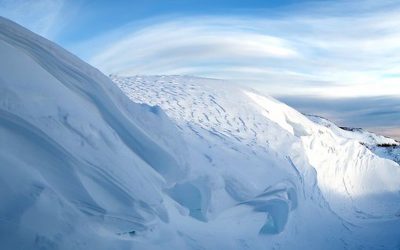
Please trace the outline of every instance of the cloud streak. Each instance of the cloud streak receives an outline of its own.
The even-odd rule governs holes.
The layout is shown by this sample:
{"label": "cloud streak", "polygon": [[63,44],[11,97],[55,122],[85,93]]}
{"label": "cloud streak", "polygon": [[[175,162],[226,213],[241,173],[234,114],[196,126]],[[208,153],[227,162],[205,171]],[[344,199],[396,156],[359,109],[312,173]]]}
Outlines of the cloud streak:
{"label": "cloud streak", "polygon": [[243,65],[243,61],[261,60],[268,58],[275,60],[282,58],[291,58],[297,56],[297,52],[293,50],[285,40],[277,37],[228,27],[224,24],[218,23],[211,24],[206,21],[197,21],[189,19],[174,21],[146,27],[125,37],[121,41],[111,45],[102,53],[92,58],[93,63],[102,67],[105,71],[127,75],[132,74],[148,73],[152,74],[162,72],[167,74],[174,73],[188,73],[210,71],[210,67],[225,67],[223,63]]}
{"label": "cloud streak", "polygon": [[89,56],[90,62],[105,72],[125,75],[144,74],[185,74],[227,79],[262,89],[273,95],[288,94],[309,94],[323,96],[342,96],[400,95],[398,84],[400,77],[400,21],[400,5],[392,1],[376,2],[369,1],[357,2],[352,1],[321,5],[317,4],[309,6],[302,11],[282,10],[278,14],[266,16],[261,15],[180,17],[159,19],[153,23],[139,27],[127,25],[116,32],[117,36],[105,39],[106,43],[97,43],[95,47],[102,48],[96,55]]}

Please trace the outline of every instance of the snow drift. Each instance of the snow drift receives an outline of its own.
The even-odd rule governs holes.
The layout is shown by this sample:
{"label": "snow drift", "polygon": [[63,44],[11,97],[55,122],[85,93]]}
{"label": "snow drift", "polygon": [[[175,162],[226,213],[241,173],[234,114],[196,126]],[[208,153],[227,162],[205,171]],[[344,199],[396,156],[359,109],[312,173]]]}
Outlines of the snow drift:
{"label": "snow drift", "polygon": [[[388,144],[398,145],[397,141],[359,130],[349,131],[344,130],[324,119],[315,117],[308,118],[289,107],[270,97],[264,96],[251,89],[230,86],[222,81],[217,80],[180,76],[144,76],[126,77],[110,76],[113,80],[133,101],[153,105],[159,105],[177,125],[190,147],[188,156],[192,171],[213,180],[214,187],[207,211],[211,218],[237,208],[237,204],[257,204],[256,212],[267,211],[267,222],[258,233],[279,233],[290,239],[296,239],[296,246],[322,248],[315,242],[327,240],[328,234],[331,241],[341,240],[332,244],[333,248],[352,246],[359,246],[375,248],[397,246],[399,233],[395,232],[399,225],[400,193],[400,167],[394,160],[393,154],[377,156],[375,145]],[[311,228],[323,233],[313,236],[313,243],[302,242],[310,235],[302,235],[302,231]],[[279,243],[282,248],[290,248],[294,245]],[[291,233],[292,229],[301,225],[302,229]],[[280,198],[279,204],[273,199],[278,193]],[[321,219],[329,222],[319,224],[316,218]],[[259,200],[260,197],[267,197],[268,202]],[[216,172],[220,172],[222,180],[216,177]],[[381,234],[375,238],[369,238],[374,234]],[[269,227],[273,223],[273,230]],[[303,220],[303,226],[299,220]],[[293,223],[291,227],[286,225]]]}
{"label": "snow drift", "polygon": [[357,138],[346,136],[323,124],[314,122],[284,104],[251,90],[229,86],[221,81],[200,78],[172,76],[136,77],[111,77],[121,90],[106,76],[56,45],[1,17],[0,22],[0,180],[0,245],[6,249],[201,249],[281,249],[389,248],[399,248],[400,168],[396,162],[378,156]]}
{"label": "snow drift", "polygon": [[[83,247],[89,242],[102,246],[115,247],[110,242],[119,234],[149,230],[157,220],[168,221],[168,214],[162,203],[162,188],[170,182],[184,175],[186,166],[180,155],[184,150],[175,129],[163,112],[153,107],[132,104],[107,77],[57,46],[4,19],[0,19],[0,53],[2,57],[0,64],[0,127],[1,197],[0,234],[2,247],[10,249],[25,248],[29,246],[54,248],[58,245],[68,248]],[[96,234],[105,236],[92,238]]]}

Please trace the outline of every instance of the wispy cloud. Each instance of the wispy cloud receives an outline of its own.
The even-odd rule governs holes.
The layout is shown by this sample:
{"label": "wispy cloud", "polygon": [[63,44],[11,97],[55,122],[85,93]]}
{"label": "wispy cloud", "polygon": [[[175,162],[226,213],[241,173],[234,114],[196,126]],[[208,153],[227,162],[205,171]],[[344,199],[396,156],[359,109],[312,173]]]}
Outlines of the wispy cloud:
{"label": "wispy cloud", "polygon": [[225,67],[225,64],[236,65],[243,65],[244,61],[271,59],[292,58],[297,56],[297,52],[283,39],[270,35],[253,32],[235,27],[229,27],[229,22],[216,22],[203,18],[199,18],[202,20],[185,19],[153,25],[127,35],[118,42],[112,44],[102,53],[92,58],[92,62],[102,67],[105,71],[124,74],[151,73],[191,73],[195,71],[208,71],[214,67]]}
{"label": "wispy cloud", "polygon": [[258,14],[243,16],[200,16],[163,19],[140,27],[128,25],[113,34],[119,34],[114,37],[108,37],[106,43],[89,43],[89,46],[101,48],[100,52],[90,57],[90,62],[105,72],[125,75],[142,74],[186,74],[227,79],[255,86],[272,94],[310,94],[328,96],[400,95],[398,84],[400,76],[400,5],[393,1],[340,1],[334,3],[314,4],[295,11],[289,9],[281,10],[269,16]]}
{"label": "wispy cloud", "polygon": [[65,0],[0,0],[0,15],[10,19],[28,28],[37,33],[50,39],[53,39],[64,24],[61,19],[63,19],[65,12],[61,11],[64,10]]}

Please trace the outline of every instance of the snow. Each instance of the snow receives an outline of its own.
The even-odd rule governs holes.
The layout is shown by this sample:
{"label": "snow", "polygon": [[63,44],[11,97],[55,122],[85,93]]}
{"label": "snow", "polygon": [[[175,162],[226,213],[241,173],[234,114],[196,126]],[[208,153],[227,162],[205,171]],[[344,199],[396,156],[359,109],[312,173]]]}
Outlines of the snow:
{"label": "snow", "polygon": [[372,133],[364,130],[360,128],[347,128],[345,127],[341,128],[332,122],[328,120],[318,116],[312,115],[307,115],[308,118],[316,123],[324,126],[331,129],[336,134],[343,137],[356,140],[366,145],[376,145],[383,144],[400,145],[400,143],[395,140],[394,139]]}
{"label": "snow", "polygon": [[375,134],[360,128],[340,128],[335,124],[321,117],[316,116],[312,115],[308,115],[307,117],[318,124],[322,125],[331,129],[335,134],[346,138],[355,140],[364,145],[378,156],[392,160],[400,164],[400,142],[397,141],[391,138]]}
{"label": "snow", "polygon": [[[180,76],[143,76],[125,77],[111,76],[111,78],[133,101],[160,106],[177,125],[189,147],[188,161],[195,176],[201,175],[213,179],[218,172],[222,174],[223,183],[216,181],[208,209],[209,217],[216,213],[220,216],[235,206],[230,199],[241,204],[258,204],[252,211],[266,211],[266,223],[258,230],[263,233],[278,234],[289,230],[286,225],[291,222],[292,213],[311,221],[315,220],[310,212],[299,211],[304,206],[309,208],[313,206],[323,207],[323,212],[329,211],[330,215],[320,215],[339,221],[347,235],[346,237],[332,229],[320,228],[324,232],[320,237],[321,241],[326,240],[326,235],[337,234],[349,245],[353,238],[345,240],[349,234],[362,234],[364,246],[375,247],[374,243],[368,242],[368,233],[356,228],[362,227],[371,220],[382,219],[382,229],[386,226],[386,221],[398,221],[400,190],[400,169],[397,163],[377,156],[356,138],[374,139],[381,143],[393,143],[391,139],[377,136],[370,133],[366,136],[352,135],[350,131],[344,131],[340,134],[337,129],[313,121],[289,107],[270,97],[261,95],[254,90],[229,85],[219,80]],[[285,190],[278,200],[269,195],[265,202],[255,201],[264,191],[275,186],[280,186],[279,190]],[[391,244],[389,239],[381,238],[379,241]],[[314,227],[313,222],[308,222],[310,227]],[[291,206],[292,202],[301,205]]]}
{"label": "snow", "polygon": [[[163,112],[149,106],[132,104],[106,76],[57,46],[1,18],[0,23],[0,53],[4,59],[0,61],[0,109],[1,187],[0,195],[2,199],[0,233],[4,248],[13,249],[34,244],[38,249],[43,245],[35,239],[43,239],[44,247],[62,246],[66,248],[85,247],[86,242],[93,242],[91,248],[127,245],[123,242],[112,244],[117,233],[148,230],[159,220],[168,221],[167,211],[163,205],[162,188],[175,179],[185,174],[186,164],[178,153],[184,152],[175,129]],[[95,240],[98,234],[103,235],[102,240]],[[178,143],[170,144],[171,139]]]}
{"label": "snow", "polygon": [[399,245],[400,166],[396,162],[380,157],[354,137],[346,136],[323,124],[317,123],[270,97],[261,95],[250,89],[231,86],[224,81],[183,76],[159,76],[111,77],[115,84],[100,72],[56,45],[5,19],[0,18],[0,182],[0,244],[3,249],[288,249],[318,249],[359,248],[396,249]]}

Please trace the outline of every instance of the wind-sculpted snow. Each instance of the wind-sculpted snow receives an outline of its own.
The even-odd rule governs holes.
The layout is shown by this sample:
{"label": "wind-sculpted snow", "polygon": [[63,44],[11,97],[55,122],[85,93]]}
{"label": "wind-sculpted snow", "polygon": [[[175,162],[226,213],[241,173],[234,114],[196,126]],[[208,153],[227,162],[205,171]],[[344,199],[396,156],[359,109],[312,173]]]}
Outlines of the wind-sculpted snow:
{"label": "wind-sculpted snow", "polygon": [[[131,103],[107,77],[55,45],[4,19],[0,19],[0,107],[0,168],[1,172],[0,241],[3,249],[32,248],[90,248],[122,246],[128,243],[115,242],[116,235],[128,232],[139,232],[151,229],[157,221],[168,221],[168,214],[163,204],[162,188],[185,175],[186,164],[181,156],[184,149],[176,130],[162,111],[154,107]],[[98,234],[104,235],[97,241]]]}
{"label": "wind-sculpted snow", "polygon": [[251,90],[230,86],[221,81],[191,77],[165,76],[123,78],[111,77],[123,92],[106,76],[56,45],[5,19],[0,19],[0,161],[0,249],[310,249],[367,248],[395,249],[400,246],[399,195],[400,178],[399,167],[395,162],[378,157],[358,141],[341,135],[323,125],[315,123],[282,103]]}
{"label": "wind-sculpted snow", "polygon": [[[205,186],[214,186],[207,206],[197,206],[205,217],[211,219],[237,206],[236,203],[230,204],[226,196],[241,204],[254,205],[253,211],[267,213],[266,223],[258,229],[260,234],[274,234],[287,232],[294,213],[309,220],[307,227],[314,227],[314,219],[311,212],[298,211],[304,206],[308,207],[317,206],[331,215],[323,215],[331,218],[341,224],[343,232],[339,233],[329,227],[324,228],[321,237],[338,233],[343,241],[336,246],[344,247],[352,244],[378,248],[377,242],[387,247],[397,246],[400,233],[390,233],[393,228],[399,229],[400,193],[400,167],[394,162],[377,156],[357,140],[357,135],[345,136],[323,124],[315,123],[291,108],[269,97],[263,96],[252,90],[233,86],[218,80],[179,76],[144,76],[126,77],[110,76],[113,80],[133,101],[160,106],[177,125],[182,132],[189,147],[193,175],[206,175],[210,181],[219,172],[224,180]],[[264,202],[257,199],[267,187],[280,184],[287,193],[285,199],[269,197]],[[381,230],[387,234],[381,234],[374,239],[369,238],[370,233]],[[219,186],[224,186],[224,193],[219,190]],[[293,200],[300,205],[293,206]],[[377,138],[384,139],[375,135],[371,140]]]}

